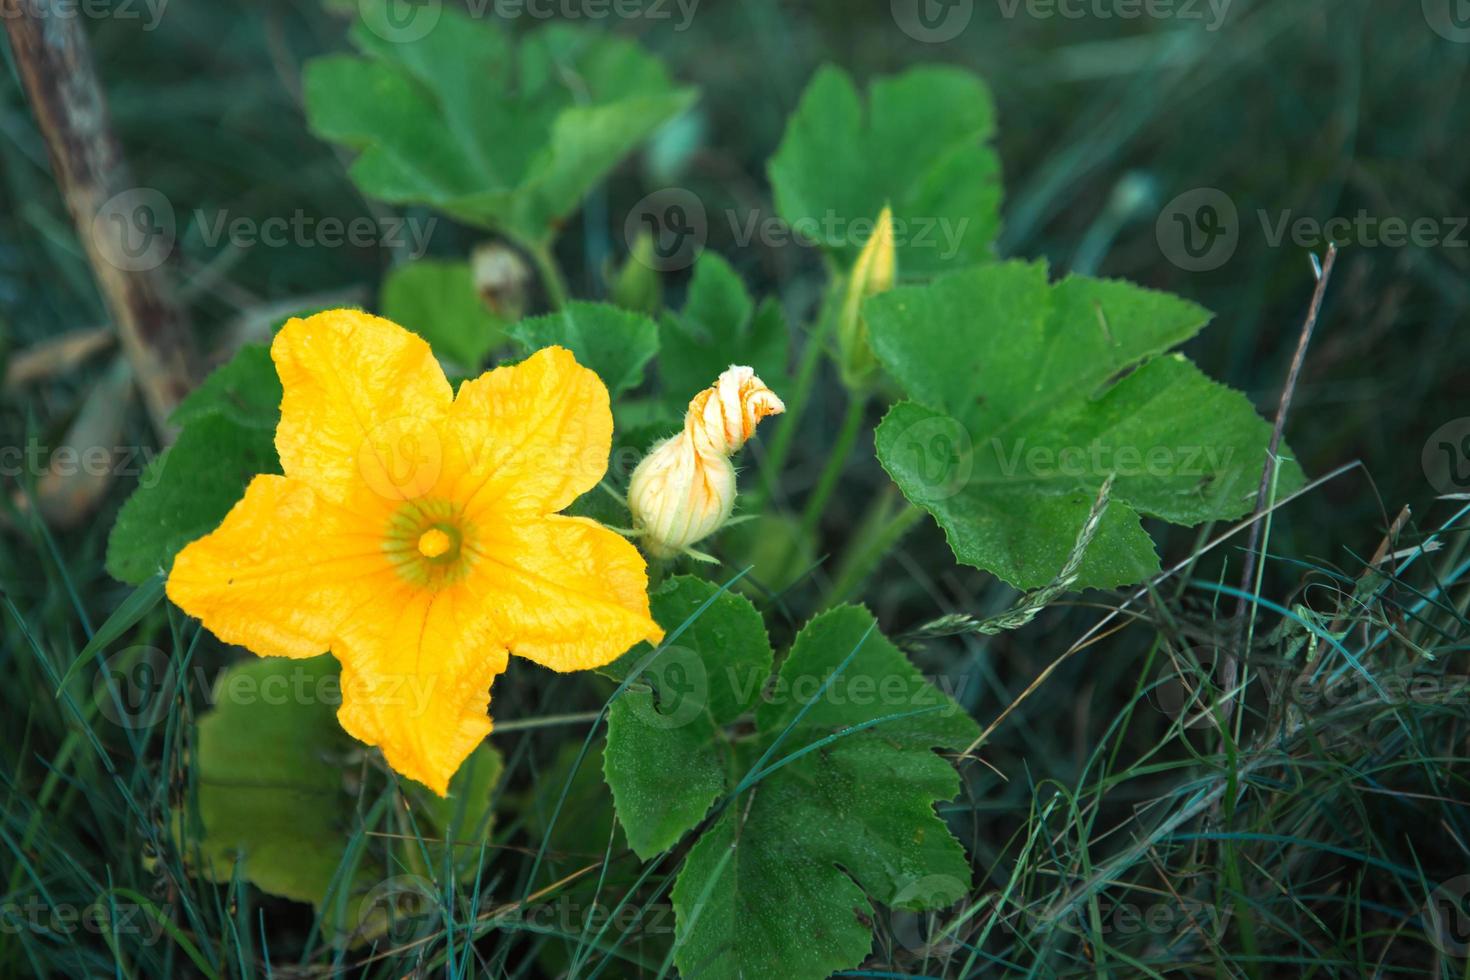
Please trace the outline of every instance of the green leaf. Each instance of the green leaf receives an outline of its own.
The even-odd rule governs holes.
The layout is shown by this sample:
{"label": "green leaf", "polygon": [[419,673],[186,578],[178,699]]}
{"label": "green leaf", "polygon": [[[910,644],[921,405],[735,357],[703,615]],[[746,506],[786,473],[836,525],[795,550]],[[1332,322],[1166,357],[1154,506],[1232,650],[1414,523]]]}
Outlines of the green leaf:
{"label": "green leaf", "polygon": [[695,268],[684,307],[678,314],[666,313],[661,322],[659,371],[666,401],[681,412],[694,394],[714,383],[719,374],[733,364],[750,365],[769,386],[778,387],[787,374],[789,337],[784,313],[776,300],[768,299],[757,308],[739,275],[722,256],[708,251],[702,254]]}
{"label": "green leaf", "polygon": [[[328,56],[309,62],[303,79],[309,122],[315,134],[361,151],[348,172],[365,194],[392,203],[429,205],[468,223],[505,233],[523,242],[544,245],[583,198],[622,159],[665,122],[693,103],[693,91],[674,89],[663,66],[627,40],[566,25],[548,25],[528,35],[516,46],[491,18],[474,19],[435,4],[438,21],[420,38],[401,36],[388,41],[360,22],[352,34],[364,57]],[[363,13],[370,18],[378,5],[369,3]]]}
{"label": "green leaf", "polygon": [[572,351],[579,363],[594,370],[602,379],[613,397],[641,384],[647,363],[659,352],[658,327],[647,316],[605,304],[573,301],[552,314],[524,320],[512,327],[509,333],[527,353],[551,345],[560,345]]}
{"label": "green leaf", "polygon": [[371,795],[357,788],[363,748],[342,730],[335,716],[340,700],[339,667],[330,655],[302,660],[264,658],[247,660],[222,673],[213,691],[213,708],[199,720],[196,748],[198,821],[180,823],[183,851],[196,873],[215,882],[229,882],[237,873],[266,892],[315,905],[330,936],[353,935],[373,911],[372,889],[385,878],[417,866],[428,877],[448,867],[444,840],[454,839],[452,866],[457,875],[472,874],[492,821],[490,799],[503,767],[498,753],[488,743],[477,748],[450,781],[450,797],[441,799],[414,783],[403,784],[424,846],[414,839],[392,841],[393,858],[365,837],[360,800]]}
{"label": "green leaf", "polygon": [[923,67],[872,82],[865,107],[851,78],[839,69],[826,66],[817,72],[789,121],[784,139],[768,168],[782,218],[829,251],[842,267],[852,266],[884,204],[893,205],[899,274],[908,279],[988,261],[999,229],[1000,169],[996,153],[985,143],[994,132],[994,111],[988,89],[980,79],[955,67]]}
{"label": "green leaf", "polygon": [[504,339],[506,323],[487,308],[478,294],[468,262],[419,260],[398,266],[389,273],[382,288],[381,307],[383,316],[422,336],[438,356],[449,361],[467,375],[475,373],[493,348]]}
{"label": "green leaf", "polygon": [[[1159,356],[1198,332],[1210,318],[1207,311],[1182,299],[1120,282],[1073,276],[1049,285],[1045,264],[1013,262],[982,267],[874,297],[863,306],[875,354],[911,400],[894,406],[875,433],[879,459],[907,497],[937,519],[959,561],[990,571],[1020,589],[1049,585],[1064,563],[1106,477],[1115,474],[1111,503],[1081,568],[1077,587],[1107,587],[1135,583],[1158,571],[1159,561],[1140,514],[1184,525],[1241,517],[1252,507],[1271,431],[1244,396],[1210,380],[1181,355]],[[1292,462],[1282,469],[1282,491],[1301,485],[1301,470]]]}
{"label": "green leaf", "polygon": [[282,389],[267,345],[249,345],[241,348],[229,362],[212,372],[196,389],[183,399],[172,415],[170,420],[177,426],[186,427],[195,420],[217,414],[238,425],[274,430],[279,417]]}
{"label": "green leaf", "polygon": [[266,346],[244,347],[229,363],[218,369],[182,402],[171,419],[182,427],[176,442],[145,468],[136,491],[123,505],[109,537],[106,562],[109,574],[134,586],[168,568],[180,548],[217,527],[257,473],[281,473],[274,445],[274,430],[278,419],[281,388]]}
{"label": "green leaf", "polygon": [[[334,659],[328,655],[304,660],[261,659],[244,661],[221,675],[213,691],[214,708],[198,722],[196,749],[199,813],[204,832],[184,854],[199,863],[196,872],[213,881],[230,881],[236,860],[244,859],[244,876],[269,893],[322,905],[343,858],[356,798],[345,789],[344,769],[355,745],[337,723],[332,704],[302,704],[303,699],[262,697],[262,685],[300,679],[298,690],[315,694],[337,674]],[[347,868],[345,880],[370,877],[356,868]]]}
{"label": "green leaf", "polygon": [[[649,597],[653,617],[670,633],[697,615],[685,630],[610,707],[604,768],[619,820],[634,851],[645,860],[671,846],[700,821],[726,785],[728,755],[718,731],[750,708],[771,670],[773,655],[760,615],[747,600],[700,579],[682,576],[669,579]],[[653,650],[643,643],[606,670],[620,681]]]}
{"label": "green leaf", "polygon": [[961,789],[959,775],[934,748],[964,749],[980,734],[959,705],[935,688],[876,629],[870,613],[856,607],[841,607],[817,618],[801,631],[771,690],[756,710],[757,740],[740,754],[739,773],[767,753],[763,777],[734,799],[690,851],[672,892],[678,925],[677,962],[684,975],[714,978],[770,976],[818,978],[859,965],[872,949],[873,901],[901,908],[933,908],[956,901],[969,887],[970,872],[963,848],[932,809],[936,801],[953,799]]}
{"label": "green leaf", "polygon": [[[404,779],[401,784],[415,809],[418,831],[424,838],[430,866],[436,874],[450,868],[461,881],[472,880],[482,857],[482,843],[489,840],[494,822],[493,797],[504,768],[504,760],[498,751],[486,741],[474,750],[451,779],[449,795],[441,798],[422,785]],[[416,842],[407,842],[405,846],[417,848]]]}

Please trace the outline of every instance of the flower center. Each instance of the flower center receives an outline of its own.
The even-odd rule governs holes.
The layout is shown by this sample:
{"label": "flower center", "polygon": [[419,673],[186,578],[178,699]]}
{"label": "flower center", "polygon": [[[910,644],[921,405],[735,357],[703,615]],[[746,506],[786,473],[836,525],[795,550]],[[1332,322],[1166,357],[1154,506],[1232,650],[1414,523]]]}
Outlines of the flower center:
{"label": "flower center", "polygon": [[418,543],[418,552],[426,558],[432,559],[440,557],[450,550],[452,542],[448,533],[439,527],[431,527],[420,536]]}
{"label": "flower center", "polygon": [[383,544],[384,551],[400,576],[411,583],[436,589],[462,579],[473,560],[472,548],[473,531],[458,508],[448,501],[421,499],[406,502],[390,517]]}

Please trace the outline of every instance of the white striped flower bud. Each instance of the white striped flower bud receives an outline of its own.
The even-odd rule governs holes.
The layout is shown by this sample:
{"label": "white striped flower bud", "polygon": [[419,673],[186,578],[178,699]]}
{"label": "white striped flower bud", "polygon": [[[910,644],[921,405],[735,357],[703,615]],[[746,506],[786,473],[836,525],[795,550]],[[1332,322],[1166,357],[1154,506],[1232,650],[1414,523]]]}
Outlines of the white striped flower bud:
{"label": "white striped flower bud", "polygon": [[745,444],[763,418],[783,412],[785,405],[748,366],[730,366],[713,385],[692,398],[681,433],[657,443],[635,469],[629,486],[629,506],[645,551],[656,559],[672,557],[714,533],[728,521],[736,499],[736,472],[729,458]]}

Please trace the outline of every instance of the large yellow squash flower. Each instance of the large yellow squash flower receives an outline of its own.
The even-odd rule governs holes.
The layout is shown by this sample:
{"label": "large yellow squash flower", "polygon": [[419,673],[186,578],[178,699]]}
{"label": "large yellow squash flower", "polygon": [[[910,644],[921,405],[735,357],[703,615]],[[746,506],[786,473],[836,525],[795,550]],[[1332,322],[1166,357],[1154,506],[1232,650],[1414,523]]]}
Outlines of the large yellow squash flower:
{"label": "large yellow squash flower", "polygon": [[559,672],[601,667],[641,640],[658,643],[663,634],[648,612],[646,564],[631,543],[593,521],[556,513],[599,482],[607,465],[612,429],[608,392],[600,379],[561,347],[543,349],[517,365],[494,369],[453,391],[425,341],[392,322],[352,310],[337,310],[287,322],[274,340],[271,353],[285,390],[275,442],[285,476],[258,475],[218,529],[179,552],[167,582],[168,597],[224,640],[264,656],[311,657],[329,649],[342,664],[343,701],[337,715],[347,733],[381,749],[392,768],[443,795],[454,771],[490,730],[489,688],[513,652]]}

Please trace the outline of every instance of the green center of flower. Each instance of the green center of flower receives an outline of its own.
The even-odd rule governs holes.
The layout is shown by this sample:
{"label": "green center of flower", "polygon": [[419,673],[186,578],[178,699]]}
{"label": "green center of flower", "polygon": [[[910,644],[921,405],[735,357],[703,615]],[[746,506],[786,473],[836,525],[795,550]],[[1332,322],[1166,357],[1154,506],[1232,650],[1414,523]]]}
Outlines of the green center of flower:
{"label": "green center of flower", "polygon": [[449,501],[417,499],[404,503],[391,517],[383,549],[400,575],[412,584],[435,588],[460,580],[467,572],[473,558],[464,544],[472,537],[471,529],[458,508]]}

